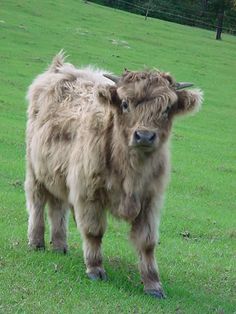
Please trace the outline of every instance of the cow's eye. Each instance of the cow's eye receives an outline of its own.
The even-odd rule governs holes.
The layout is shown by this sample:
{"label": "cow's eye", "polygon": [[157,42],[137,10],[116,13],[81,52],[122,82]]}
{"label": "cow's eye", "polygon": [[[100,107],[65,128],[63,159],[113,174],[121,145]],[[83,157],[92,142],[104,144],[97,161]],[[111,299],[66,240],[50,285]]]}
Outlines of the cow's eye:
{"label": "cow's eye", "polygon": [[164,112],[162,114],[163,117],[167,117],[169,113],[170,109],[170,106],[168,106]]}
{"label": "cow's eye", "polygon": [[129,111],[129,105],[127,101],[125,100],[123,100],[121,104],[122,111],[124,112],[124,113]]}

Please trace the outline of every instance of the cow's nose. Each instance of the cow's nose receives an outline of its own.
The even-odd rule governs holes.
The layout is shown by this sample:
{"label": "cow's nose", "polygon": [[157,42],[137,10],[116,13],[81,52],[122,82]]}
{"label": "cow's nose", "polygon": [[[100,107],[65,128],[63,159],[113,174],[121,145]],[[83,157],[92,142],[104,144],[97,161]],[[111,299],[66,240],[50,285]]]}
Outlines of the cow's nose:
{"label": "cow's nose", "polygon": [[135,131],[134,134],[134,140],[135,144],[140,145],[152,145],[154,142],[156,137],[156,133],[155,132],[147,131]]}

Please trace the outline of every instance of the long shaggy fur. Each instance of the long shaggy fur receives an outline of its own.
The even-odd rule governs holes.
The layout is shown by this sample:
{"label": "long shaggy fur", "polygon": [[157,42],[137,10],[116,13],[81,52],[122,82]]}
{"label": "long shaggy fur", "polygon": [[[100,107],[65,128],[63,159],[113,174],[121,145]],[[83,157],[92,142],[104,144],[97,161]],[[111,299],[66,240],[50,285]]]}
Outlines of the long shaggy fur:
{"label": "long shaggy fur", "polygon": [[[104,71],[90,67],[78,69],[69,63],[65,63],[64,53],[60,52],[53,60],[47,71],[37,77],[29,88],[27,99],[29,103],[27,130],[27,169],[25,186],[29,219],[28,235],[30,247],[37,248],[44,248],[44,207],[48,202],[51,225],[51,237],[53,249],[66,252],[67,248],[66,237],[67,213],[69,208],[73,209],[76,221],[84,238],[84,257],[89,277],[105,279],[106,275],[102,264],[101,243],[106,227],[106,214],[107,210],[117,217],[124,219],[131,224],[131,238],[140,256],[140,269],[145,291],[158,297],[164,297],[160,282],[154,255],[154,250],[157,239],[156,235],[159,223],[161,206],[169,172],[169,159],[168,140],[174,115],[195,111],[201,102],[201,93],[197,91],[177,91],[173,88],[174,80],[169,74],[156,71],[132,72],[126,71],[117,85],[103,76]],[[156,139],[150,152],[134,146],[134,135],[137,130],[155,131]],[[125,100],[129,105],[129,113],[122,112],[122,104]]]}

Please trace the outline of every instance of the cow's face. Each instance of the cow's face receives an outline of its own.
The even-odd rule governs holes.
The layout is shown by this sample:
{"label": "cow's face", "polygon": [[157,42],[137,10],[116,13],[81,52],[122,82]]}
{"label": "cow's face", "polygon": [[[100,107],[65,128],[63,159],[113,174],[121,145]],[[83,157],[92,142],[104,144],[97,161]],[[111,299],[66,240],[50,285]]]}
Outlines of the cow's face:
{"label": "cow's face", "polygon": [[168,74],[157,71],[147,72],[134,72],[126,71],[114,86],[109,86],[99,91],[100,99],[111,105],[114,109],[123,142],[131,149],[140,152],[150,153],[156,150],[168,139],[174,115],[183,114],[195,111],[201,105],[202,93],[197,90],[189,91],[177,90],[190,84],[180,85],[175,82],[173,78]]}

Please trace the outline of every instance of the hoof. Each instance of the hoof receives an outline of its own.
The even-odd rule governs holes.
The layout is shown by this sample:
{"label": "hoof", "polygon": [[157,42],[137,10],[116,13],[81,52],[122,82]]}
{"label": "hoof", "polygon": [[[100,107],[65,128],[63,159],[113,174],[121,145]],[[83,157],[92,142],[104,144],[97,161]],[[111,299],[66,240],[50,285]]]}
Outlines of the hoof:
{"label": "hoof", "polygon": [[104,269],[100,268],[96,268],[96,269],[91,270],[88,272],[87,273],[88,278],[94,281],[99,280],[107,281],[108,279],[108,278]]}
{"label": "hoof", "polygon": [[45,249],[45,244],[43,243],[39,243],[35,244],[29,243],[29,246],[30,250],[39,251],[44,251]]}
{"label": "hoof", "polygon": [[53,248],[53,252],[60,254],[62,254],[66,255],[68,251],[67,248]]}
{"label": "hoof", "polygon": [[52,248],[53,252],[61,254],[66,254],[68,250],[67,244],[62,242],[60,243],[61,242],[55,243],[57,242],[50,241],[50,243],[52,246]]}
{"label": "hoof", "polygon": [[166,297],[164,293],[164,291],[159,289],[160,290],[152,289],[147,289],[149,290],[145,290],[145,293],[149,295],[158,299],[165,299]]}

